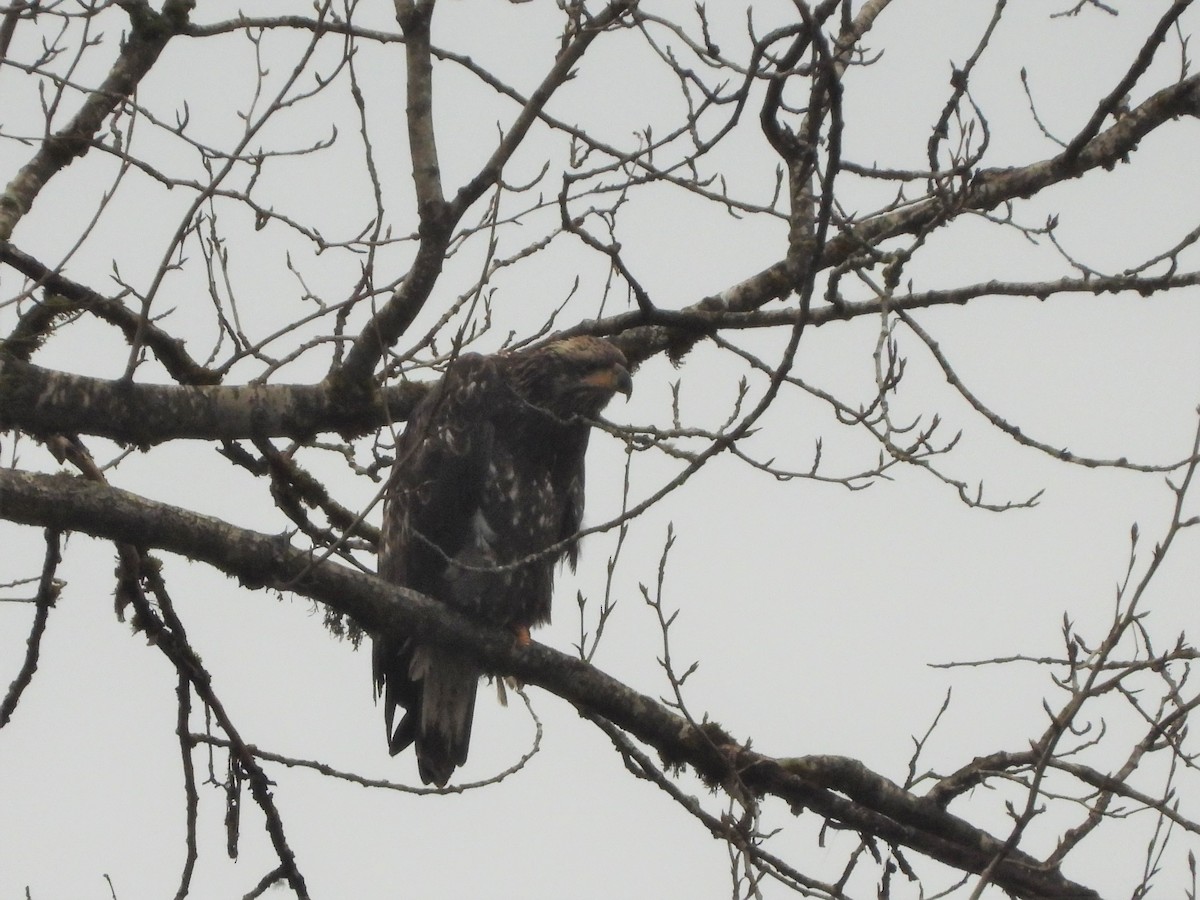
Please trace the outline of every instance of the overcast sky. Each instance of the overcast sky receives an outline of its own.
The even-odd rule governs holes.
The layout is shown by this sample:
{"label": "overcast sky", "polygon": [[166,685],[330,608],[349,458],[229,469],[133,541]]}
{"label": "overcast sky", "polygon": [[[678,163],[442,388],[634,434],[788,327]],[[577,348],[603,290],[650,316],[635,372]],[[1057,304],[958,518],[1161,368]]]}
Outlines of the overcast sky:
{"label": "overcast sky", "polygon": [[[998,434],[957,396],[916,338],[897,334],[908,363],[895,418],[941,415],[945,435],[964,434],[943,468],[1000,503],[1044,492],[1035,508],[996,513],[965,507],[952,488],[911,467],[860,491],[804,479],[781,482],[723,456],[633,524],[614,570],[616,606],[594,663],[641,692],[665,695],[660,631],[637,586],[653,586],[669,523],[674,529],[663,602],[678,613],[670,648],[679,668],[701,661],[685,693],[693,715],[706,713],[768,755],[846,754],[901,782],[914,746],[952,689],[951,702],[918,767],[946,773],[987,752],[1022,749],[1046,727],[1042,701],[1061,702],[1047,672],[1030,665],[939,670],[930,663],[1060,653],[1063,615],[1096,641],[1105,633],[1128,561],[1131,524],[1144,533],[1139,573],[1170,520],[1172,497],[1161,475],[1065,467]],[[728,897],[728,853],[659,791],[628,776],[606,738],[558,697],[530,690],[544,733],[541,751],[521,774],[489,788],[441,798],[364,788],[273,765],[268,770],[292,846],[314,897]],[[112,544],[72,535],[60,575],[68,583],[52,616],[36,677],[0,741],[0,898],[106,898],[132,900],[172,895],[182,862],[184,825],[173,675],[164,657],[113,615]],[[1200,401],[1200,307],[1195,289],[1160,297],[987,298],[917,314],[976,395],[1030,436],[1080,454],[1162,464],[1188,456]],[[370,656],[330,637],[311,601],[246,590],[208,568],[170,556],[166,572],[190,635],[242,735],[261,748],[381,779],[417,782],[412,754],[390,758],[370,689]],[[1053,20],[1063,1],[1012,4],[971,87],[992,131],[987,166],[1023,165],[1057,152],[1032,120],[1019,75],[1023,67],[1046,128],[1067,139],[1120,78],[1167,2],[1142,0]],[[880,59],[845,77],[846,157],[863,164],[921,169],[928,133],[948,95],[951,67],[969,57],[991,13],[991,3],[895,0],[863,44]],[[1121,167],[1055,188],[1018,208],[1030,226],[1059,214],[1064,248],[1092,268],[1116,273],[1174,244],[1197,225],[1200,124],[1190,119],[1159,130]],[[647,192],[623,215],[620,238],[645,287],[664,308],[680,308],[744,279],[782,256],[787,225],[764,216],[737,219],[668,193]],[[354,234],[374,213],[345,90],[272,127],[263,143],[300,147],[337,130],[345,149],[271,166],[264,195],[333,239]],[[262,484],[224,462],[211,445],[181,444],[131,456],[111,475],[117,486],[270,533],[287,527]],[[678,91],[632,35],[599,48],[549,109],[618,141],[678,110]],[[251,97],[252,48],[243,37],[171,42],[138,98],[165,117],[187,100],[196,130],[214,140],[231,133]],[[461,0],[441,5],[433,40],[466,54],[528,91],[553,60],[561,25],[551,4]],[[243,227],[244,243],[229,246],[247,328],[258,335],[306,307],[285,253],[313,293],[345,297],[357,270],[352,256],[298,251],[284,229]],[[81,283],[115,294],[114,275],[145,288],[190,197],[131,178],[67,269]],[[1001,279],[1049,279],[1074,274],[1052,247],[966,219],[933,235],[905,272],[917,291]],[[673,380],[686,422],[716,426],[730,414],[742,370],[703,344],[677,370],[655,358],[637,373],[633,398],[607,410],[613,421],[670,426]],[[532,330],[580,284],[559,325],[597,314],[603,293],[604,267],[575,251],[532,258],[497,275],[495,348],[510,328]],[[747,449],[792,468],[808,469],[819,438],[829,476],[870,468],[879,449],[814,399],[786,396],[769,412]],[[359,67],[373,101],[376,159],[397,234],[415,229],[404,146],[401,47],[362,45]],[[195,897],[241,897],[275,864],[256,808],[246,802],[239,862],[224,857],[223,794],[202,787]],[[95,153],[65,172],[20,225],[13,241],[44,260],[60,259],[113,174],[115,161]],[[797,374],[851,403],[871,401],[878,318],[813,328],[802,339]],[[487,97],[454,69],[438,70],[439,135],[447,184],[464,179],[515,110]],[[529,748],[535,728],[518,700],[503,708],[482,688],[464,781],[489,778]],[[616,536],[588,537],[578,573],[560,577],[553,623],[534,637],[568,653],[580,636],[576,591],[586,594],[591,630]],[[770,825],[784,830],[767,846],[810,875],[835,880],[854,835],[817,833],[821,821],[766,802]],[[1150,594],[1148,627],[1163,646],[1194,621],[1200,568],[1193,536],[1187,534]],[[1115,897],[1128,894],[1136,865],[1105,884],[1106,860],[1143,852],[1146,822],[1136,817],[1093,836],[1066,874]],[[49,344],[36,363],[115,378],[126,362],[118,334],[84,323]],[[155,308],[203,354],[214,338],[200,267],[167,280]],[[738,191],[768,201],[776,168],[750,115],[719,160]],[[626,454],[619,440],[598,432],[588,459],[590,524],[619,512]],[[4,137],[40,132],[33,81],[11,66],[0,71]],[[13,678],[22,659],[32,606],[0,602],[0,682]],[[347,505],[366,507],[378,485],[314,460]],[[659,455],[635,459],[631,497],[646,497],[678,468]],[[1004,808],[979,788],[960,808],[973,822],[1004,835]],[[280,78],[294,67],[303,42],[276,36],[262,42],[265,65]],[[38,532],[4,526],[0,559],[41,558]],[[1134,91],[1133,104],[1177,78],[1178,39]],[[3,438],[0,460],[44,471],[57,469],[44,449]],[[0,141],[0,179],[9,180],[32,151],[11,138]],[[891,198],[847,181],[842,206],[866,212]],[[448,267],[442,304],[479,276],[470,259]],[[714,38],[732,52],[746,43],[742,3]],[[538,175],[537,141],[506,176],[514,184]],[[1179,853],[1156,884],[1175,897],[1187,878]],[[319,379],[323,360],[301,360],[274,380]],[[756,26],[764,31],[793,5],[755,3]],[[40,37],[18,27],[11,55],[28,60]],[[742,345],[767,354],[783,342],[779,334],[742,336]],[[195,171],[195,158],[164,141],[158,157]],[[112,59],[109,44],[78,74],[86,83]],[[382,256],[386,279],[403,274],[404,248]],[[722,804],[687,777],[682,780],[715,812]],[[1,271],[0,295],[15,295],[21,280]],[[200,3],[198,22],[232,12]],[[263,15],[281,4],[244,3],[243,12]],[[954,882],[946,871],[929,879],[927,892]],[[1108,728],[1138,726],[1114,709]],[[0,332],[10,332],[15,310],[2,307]],[[441,305],[417,321],[423,331],[442,313]],[[530,239],[505,235],[507,253]]]}

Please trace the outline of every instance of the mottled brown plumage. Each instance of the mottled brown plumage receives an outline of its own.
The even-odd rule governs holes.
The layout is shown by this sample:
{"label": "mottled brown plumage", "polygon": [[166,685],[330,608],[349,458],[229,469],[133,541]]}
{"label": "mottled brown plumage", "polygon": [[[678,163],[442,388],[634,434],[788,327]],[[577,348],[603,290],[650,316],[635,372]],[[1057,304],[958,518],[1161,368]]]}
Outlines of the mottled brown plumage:
{"label": "mottled brown plumage", "polygon": [[[618,391],[628,394],[632,386],[624,357],[611,343],[594,337],[575,337],[532,349],[489,356],[461,354],[415,409],[397,445],[397,458],[385,498],[379,575],[427,595],[483,623],[520,630],[549,621],[555,564],[565,558],[574,566],[584,501],[584,460],[591,420]],[[376,691],[383,696],[391,754],[414,743],[422,781],[442,786],[466,759],[480,669],[474,662],[448,649],[418,644],[402,634],[375,636],[373,658]],[[531,556],[535,559],[511,568],[498,568]],[[564,541],[563,547],[549,554],[537,554]],[[400,723],[393,723],[397,707],[405,711]]]}

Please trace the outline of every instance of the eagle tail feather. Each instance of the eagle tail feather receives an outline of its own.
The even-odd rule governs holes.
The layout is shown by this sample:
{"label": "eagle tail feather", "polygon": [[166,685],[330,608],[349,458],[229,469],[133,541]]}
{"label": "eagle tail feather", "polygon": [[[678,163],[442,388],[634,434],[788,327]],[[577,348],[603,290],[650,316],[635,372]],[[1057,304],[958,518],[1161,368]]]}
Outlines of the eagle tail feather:
{"label": "eagle tail feather", "polygon": [[436,647],[418,646],[413,649],[406,674],[408,679],[415,687],[416,703],[409,708],[395,735],[400,750],[411,742],[415,744],[419,773],[424,783],[444,787],[455,769],[465,763],[468,754],[478,683],[482,674],[477,665],[457,654]]}

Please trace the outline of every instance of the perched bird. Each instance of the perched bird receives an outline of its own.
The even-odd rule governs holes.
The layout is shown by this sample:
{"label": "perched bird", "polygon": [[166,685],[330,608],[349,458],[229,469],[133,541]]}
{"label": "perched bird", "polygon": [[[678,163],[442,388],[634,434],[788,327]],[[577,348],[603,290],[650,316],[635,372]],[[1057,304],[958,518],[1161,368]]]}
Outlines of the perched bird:
{"label": "perched bird", "polygon": [[[378,575],[435,599],[479,622],[512,629],[518,641],[529,642],[529,627],[549,621],[555,565],[565,558],[574,568],[584,502],[584,458],[592,420],[617,392],[630,395],[632,384],[624,355],[607,340],[574,336],[535,348],[486,356],[463,353],[450,364],[443,377],[418,404],[398,442],[396,460],[385,496]],[[374,635],[373,662],[376,696],[383,696],[390,751],[394,756],[413,743],[422,782],[443,786],[467,757],[478,681],[484,673],[475,662],[449,649],[421,644],[403,634]],[[393,722],[398,706],[405,711],[398,725]],[[551,554],[541,552],[562,542]],[[531,556],[527,562],[502,568]]]}

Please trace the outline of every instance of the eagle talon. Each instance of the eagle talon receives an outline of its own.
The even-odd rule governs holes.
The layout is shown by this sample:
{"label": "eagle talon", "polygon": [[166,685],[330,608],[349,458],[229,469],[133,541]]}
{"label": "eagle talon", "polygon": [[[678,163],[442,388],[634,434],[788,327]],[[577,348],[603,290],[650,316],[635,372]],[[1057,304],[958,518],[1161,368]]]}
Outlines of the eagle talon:
{"label": "eagle talon", "polygon": [[521,624],[512,626],[515,637],[516,646],[523,648],[528,647],[532,641],[528,625]]}

